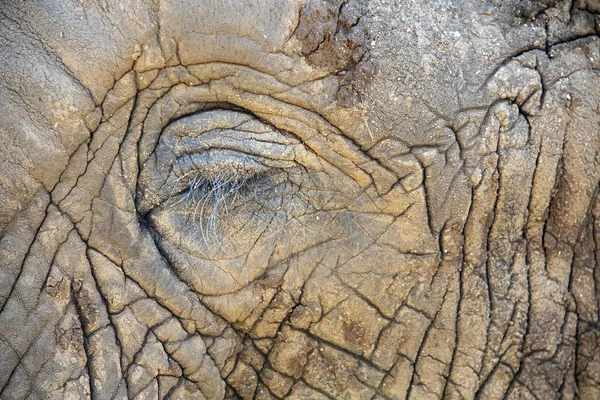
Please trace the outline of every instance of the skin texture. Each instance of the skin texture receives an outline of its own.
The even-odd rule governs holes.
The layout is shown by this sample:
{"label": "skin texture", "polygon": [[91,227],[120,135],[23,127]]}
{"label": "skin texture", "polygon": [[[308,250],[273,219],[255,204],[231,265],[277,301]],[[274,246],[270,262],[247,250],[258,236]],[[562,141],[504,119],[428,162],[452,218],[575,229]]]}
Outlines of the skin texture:
{"label": "skin texture", "polygon": [[0,4],[0,280],[0,398],[185,399],[257,398],[324,399],[549,399],[600,399],[600,267],[600,202],[598,198],[600,133],[600,4],[594,0],[552,1],[227,1],[8,1]]}

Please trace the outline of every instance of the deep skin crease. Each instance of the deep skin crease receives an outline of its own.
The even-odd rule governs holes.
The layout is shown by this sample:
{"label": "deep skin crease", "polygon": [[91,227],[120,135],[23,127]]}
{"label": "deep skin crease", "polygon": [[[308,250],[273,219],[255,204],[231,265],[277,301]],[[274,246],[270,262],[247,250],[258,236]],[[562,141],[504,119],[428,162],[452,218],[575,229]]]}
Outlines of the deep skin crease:
{"label": "deep skin crease", "polygon": [[221,1],[6,1],[0,4],[0,358],[0,399],[70,398],[115,399],[284,399],[600,399],[600,267],[600,203],[597,196],[600,177],[600,4],[594,0],[486,1],[293,0]]}

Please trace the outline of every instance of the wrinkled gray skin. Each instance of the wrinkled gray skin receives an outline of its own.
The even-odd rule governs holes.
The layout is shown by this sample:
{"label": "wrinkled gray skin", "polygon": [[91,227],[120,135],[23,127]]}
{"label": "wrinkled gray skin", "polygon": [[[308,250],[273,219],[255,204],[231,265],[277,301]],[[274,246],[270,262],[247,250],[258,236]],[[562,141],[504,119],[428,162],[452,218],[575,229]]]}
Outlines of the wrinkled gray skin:
{"label": "wrinkled gray skin", "polygon": [[600,172],[600,5],[597,0],[549,1],[383,1],[174,1],[4,1],[0,6],[0,398],[185,399],[257,398],[342,399],[596,399],[600,398],[600,202],[597,195]]}

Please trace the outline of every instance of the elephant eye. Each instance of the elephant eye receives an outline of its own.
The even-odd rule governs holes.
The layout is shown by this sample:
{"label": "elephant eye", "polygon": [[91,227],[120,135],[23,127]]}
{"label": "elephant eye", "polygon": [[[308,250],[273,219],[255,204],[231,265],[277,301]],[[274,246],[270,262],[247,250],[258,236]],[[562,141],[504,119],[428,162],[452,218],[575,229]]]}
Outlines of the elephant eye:
{"label": "elephant eye", "polygon": [[[362,169],[375,171],[367,156],[341,135],[323,118],[296,107],[297,114],[286,114],[285,108],[263,107],[248,111],[227,103],[190,103],[191,97],[178,99],[177,104],[159,104],[144,120],[137,146],[139,167],[135,203],[141,224],[176,274],[199,293],[210,295],[234,293],[260,277],[271,265],[277,265],[283,254],[348,234],[351,224],[343,217],[336,229],[329,229],[333,220],[328,215],[346,214],[344,210],[362,203],[364,193],[374,180]],[[289,240],[299,231],[305,240]]]}
{"label": "elephant eye", "polygon": [[240,111],[216,109],[180,118],[167,126],[160,137],[153,155],[142,168],[139,184],[138,211],[144,214],[158,206],[163,209],[177,207],[180,212],[187,212],[195,220],[208,212],[213,216],[218,212],[227,212],[234,203],[248,195],[259,195],[264,197],[267,190],[280,182],[285,170],[297,165],[294,161],[294,148],[299,142],[293,136],[280,131],[250,114]]}

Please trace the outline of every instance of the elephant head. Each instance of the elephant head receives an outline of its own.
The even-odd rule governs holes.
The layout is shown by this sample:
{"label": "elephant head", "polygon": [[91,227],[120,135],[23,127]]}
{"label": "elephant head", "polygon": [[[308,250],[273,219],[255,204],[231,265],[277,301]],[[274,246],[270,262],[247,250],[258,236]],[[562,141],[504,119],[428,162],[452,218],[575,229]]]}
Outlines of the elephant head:
{"label": "elephant head", "polygon": [[248,2],[197,0],[51,2],[7,0],[0,5],[0,203],[0,398],[185,399],[255,398],[259,399],[600,398],[599,258],[600,102],[600,6],[593,0],[516,1],[262,0]]}

